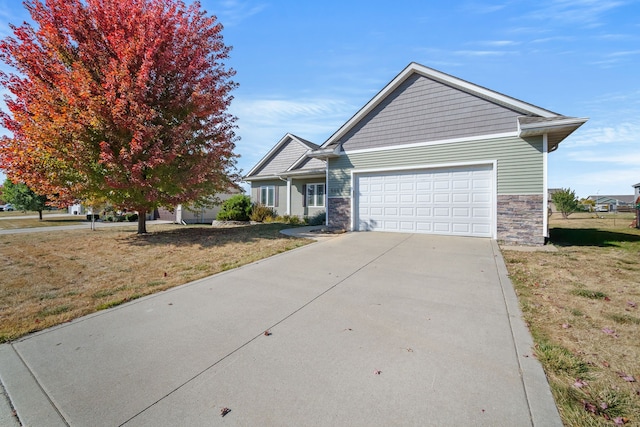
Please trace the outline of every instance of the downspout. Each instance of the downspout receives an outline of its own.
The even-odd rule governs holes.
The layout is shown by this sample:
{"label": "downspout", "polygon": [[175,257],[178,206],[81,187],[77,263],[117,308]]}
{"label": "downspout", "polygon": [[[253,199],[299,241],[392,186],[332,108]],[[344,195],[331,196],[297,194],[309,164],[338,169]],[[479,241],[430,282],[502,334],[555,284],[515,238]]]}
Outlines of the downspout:
{"label": "downspout", "polygon": [[549,200],[548,196],[548,135],[546,132],[543,136],[543,237],[545,238],[545,242],[549,238],[548,219]]}

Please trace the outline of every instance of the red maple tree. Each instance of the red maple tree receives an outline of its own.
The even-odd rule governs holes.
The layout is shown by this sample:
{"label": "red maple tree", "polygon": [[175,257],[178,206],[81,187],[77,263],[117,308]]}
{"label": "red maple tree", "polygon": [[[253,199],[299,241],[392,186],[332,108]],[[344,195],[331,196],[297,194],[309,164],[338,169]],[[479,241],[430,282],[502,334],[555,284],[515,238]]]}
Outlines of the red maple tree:
{"label": "red maple tree", "polygon": [[231,47],[224,45],[221,25],[214,16],[208,16],[197,2],[188,6],[177,0],[34,0],[24,2],[35,25],[12,26],[13,34],[0,42],[0,58],[17,72],[0,74],[0,82],[11,94],[5,99],[9,113],[0,112],[0,123],[13,134],[0,140],[0,166],[13,181],[25,183],[39,193],[64,199],[106,198],[116,206],[139,211],[138,233],[146,232],[145,214],[158,207],[190,202],[202,202],[215,193],[227,191],[237,180],[235,145],[235,119],[227,110],[232,99],[230,92],[238,85],[231,80],[236,71],[224,66]]}

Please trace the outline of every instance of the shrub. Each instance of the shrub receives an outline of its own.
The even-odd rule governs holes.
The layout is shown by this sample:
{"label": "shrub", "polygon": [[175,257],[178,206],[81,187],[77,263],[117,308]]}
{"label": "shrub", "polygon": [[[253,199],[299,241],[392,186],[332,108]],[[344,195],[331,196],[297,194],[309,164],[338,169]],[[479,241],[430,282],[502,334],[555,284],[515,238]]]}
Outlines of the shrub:
{"label": "shrub", "polygon": [[276,217],[276,213],[274,209],[258,203],[253,205],[250,216],[250,220],[257,222],[270,222]]}
{"label": "shrub", "polygon": [[302,221],[301,221],[300,217],[293,215],[295,216],[290,216],[286,222],[287,223],[291,225],[300,225]]}
{"label": "shrub", "polygon": [[130,222],[134,222],[138,220],[138,214],[136,213],[131,213],[126,215],[126,220]]}
{"label": "shrub", "polygon": [[305,217],[304,222],[310,226],[313,226],[324,225],[326,217],[326,215],[325,211],[320,211],[309,217]]}
{"label": "shrub", "polygon": [[250,197],[242,194],[234,195],[222,204],[221,209],[217,215],[216,219],[222,221],[248,221],[252,208]]}

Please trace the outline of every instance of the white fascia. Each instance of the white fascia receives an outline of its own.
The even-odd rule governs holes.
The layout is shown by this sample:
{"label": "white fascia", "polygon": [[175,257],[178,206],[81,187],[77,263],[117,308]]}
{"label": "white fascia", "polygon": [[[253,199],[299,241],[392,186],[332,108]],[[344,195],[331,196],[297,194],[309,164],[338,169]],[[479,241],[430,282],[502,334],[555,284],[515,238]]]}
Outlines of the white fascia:
{"label": "white fascia", "polygon": [[344,151],[340,154],[353,154],[395,150],[439,145],[459,143],[470,142],[493,139],[498,139],[518,137],[518,131],[514,132],[509,132],[497,134],[481,135],[469,137],[454,138],[450,139],[423,142],[390,146],[379,147],[351,150],[342,148]]}

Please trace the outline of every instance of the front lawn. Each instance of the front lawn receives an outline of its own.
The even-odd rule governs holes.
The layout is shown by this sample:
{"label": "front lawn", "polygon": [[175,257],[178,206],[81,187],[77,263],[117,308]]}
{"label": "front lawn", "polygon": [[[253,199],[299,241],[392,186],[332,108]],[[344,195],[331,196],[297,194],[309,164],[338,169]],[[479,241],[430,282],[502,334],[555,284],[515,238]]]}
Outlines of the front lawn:
{"label": "front lawn", "polygon": [[29,333],[71,320],[84,315],[242,265],[307,244],[310,240],[291,238],[278,232],[291,226],[275,223],[228,228],[216,228],[205,226],[150,225],[148,235],[137,235],[135,229],[123,227],[51,232],[0,236],[0,343],[12,340]]}
{"label": "front lawn", "polygon": [[640,425],[640,290],[640,230],[629,228],[632,218],[630,214],[574,214],[563,220],[558,213],[550,219],[550,240],[558,248],[558,252],[519,252],[503,248],[503,254],[526,320],[536,343],[536,355],[543,364],[565,426],[593,426]]}
{"label": "front lawn", "polygon": [[75,225],[86,224],[86,215],[74,215],[68,214],[66,210],[51,209],[42,211],[43,219],[41,222],[38,217],[38,212],[30,211],[0,211],[0,230],[7,230],[23,228],[44,227],[67,225]]}

